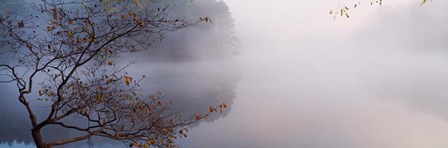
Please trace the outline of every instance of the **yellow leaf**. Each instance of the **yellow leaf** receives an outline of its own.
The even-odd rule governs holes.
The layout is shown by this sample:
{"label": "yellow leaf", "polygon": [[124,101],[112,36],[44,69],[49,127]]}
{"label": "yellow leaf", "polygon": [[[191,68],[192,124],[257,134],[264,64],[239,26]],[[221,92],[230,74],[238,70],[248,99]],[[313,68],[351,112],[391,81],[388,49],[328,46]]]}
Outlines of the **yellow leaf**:
{"label": "yellow leaf", "polygon": [[54,27],[58,26],[57,25],[57,24],[54,20],[52,23],[53,28]]}
{"label": "yellow leaf", "polygon": [[151,111],[154,110],[154,106],[152,105],[151,104],[148,108],[150,112]]}
{"label": "yellow leaf", "polygon": [[157,142],[153,139],[150,139],[149,142],[149,144],[153,145]]}
{"label": "yellow leaf", "polygon": [[109,65],[113,65],[113,61],[109,61],[108,64]]}
{"label": "yellow leaf", "polygon": [[133,146],[137,147],[141,147],[141,144],[139,143],[134,143]]}
{"label": "yellow leaf", "polygon": [[126,85],[129,86],[132,81],[133,78],[129,76],[125,76],[124,80]]}
{"label": "yellow leaf", "polygon": [[135,5],[139,7],[141,7],[141,5],[139,1],[140,0],[134,0]]}
{"label": "yellow leaf", "polygon": [[116,139],[120,139],[121,137],[119,133],[116,133],[115,136]]}
{"label": "yellow leaf", "polygon": [[51,31],[51,27],[49,26],[47,26],[47,31]]}
{"label": "yellow leaf", "polygon": [[68,34],[69,37],[72,37],[73,36],[73,32],[71,31],[69,31]]}
{"label": "yellow leaf", "polygon": [[96,100],[97,102],[101,102],[101,96],[102,98],[101,94],[97,94],[96,96]]}

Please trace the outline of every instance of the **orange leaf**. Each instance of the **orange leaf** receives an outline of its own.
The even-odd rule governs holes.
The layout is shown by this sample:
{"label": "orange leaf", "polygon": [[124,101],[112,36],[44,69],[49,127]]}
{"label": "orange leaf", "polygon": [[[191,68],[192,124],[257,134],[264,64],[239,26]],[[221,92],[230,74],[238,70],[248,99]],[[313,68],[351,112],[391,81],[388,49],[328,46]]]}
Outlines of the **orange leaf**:
{"label": "orange leaf", "polygon": [[224,108],[227,108],[228,106],[226,102],[223,102],[222,104]]}
{"label": "orange leaf", "polygon": [[113,81],[112,77],[111,79],[108,79],[107,82],[108,83],[114,82]]}
{"label": "orange leaf", "polygon": [[125,76],[124,80],[126,85],[129,86],[133,78],[128,76]]}
{"label": "orange leaf", "polygon": [[210,106],[209,108],[210,112],[214,112],[216,109],[214,107]]}
{"label": "orange leaf", "polygon": [[153,145],[157,142],[153,139],[150,139],[149,142],[149,144]]}
{"label": "orange leaf", "polygon": [[101,102],[101,97],[103,97],[99,94],[96,95],[96,100],[98,103]]}
{"label": "orange leaf", "polygon": [[149,111],[151,111],[155,108],[153,107],[155,106],[151,105],[148,107]]}

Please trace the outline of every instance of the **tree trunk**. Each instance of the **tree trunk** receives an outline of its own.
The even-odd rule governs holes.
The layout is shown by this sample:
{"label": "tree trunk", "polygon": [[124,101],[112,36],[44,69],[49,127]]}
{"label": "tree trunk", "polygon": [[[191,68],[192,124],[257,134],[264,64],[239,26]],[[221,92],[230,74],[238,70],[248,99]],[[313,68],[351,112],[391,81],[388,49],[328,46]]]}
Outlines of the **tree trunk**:
{"label": "tree trunk", "polygon": [[34,128],[33,127],[32,132],[33,139],[37,148],[48,148],[44,142],[41,134],[41,129],[39,128]]}

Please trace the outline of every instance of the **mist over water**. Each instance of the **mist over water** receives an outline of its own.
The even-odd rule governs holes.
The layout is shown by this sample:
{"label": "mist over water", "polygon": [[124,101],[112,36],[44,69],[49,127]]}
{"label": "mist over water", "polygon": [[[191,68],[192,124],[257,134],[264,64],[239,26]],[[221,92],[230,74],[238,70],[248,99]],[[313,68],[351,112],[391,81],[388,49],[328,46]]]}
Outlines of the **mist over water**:
{"label": "mist over water", "polygon": [[229,60],[202,59],[198,61],[152,61],[140,60],[129,68],[135,76],[146,75],[147,79],[142,82],[143,88],[152,91],[161,91],[186,113],[206,112],[209,105],[225,101],[231,103],[231,109],[226,110],[223,114],[196,125],[190,131],[188,138],[179,140],[180,147],[194,148],[201,147],[246,147],[361,148],[437,148],[448,147],[448,111],[447,107],[448,101],[448,27],[448,16],[444,13],[448,6],[448,1],[434,1],[422,6],[417,1],[409,0],[385,1],[382,7],[364,5],[352,11],[350,19],[329,16],[327,10],[338,6],[337,2],[289,0],[274,1],[262,0],[226,0],[235,21],[237,35],[242,41],[241,54]]}
{"label": "mist over water", "polygon": [[351,19],[339,18],[334,19],[326,13],[326,9],[333,8],[324,2],[286,1],[229,1],[230,7],[237,21],[237,30],[244,44],[243,52],[240,58],[242,75],[237,87],[237,97],[232,110],[227,117],[211,124],[201,124],[199,129],[193,129],[191,138],[182,144],[186,147],[290,147],[323,148],[333,147],[342,148],[397,148],[446,147],[448,143],[445,138],[448,134],[447,111],[446,107],[448,94],[445,90],[448,86],[448,58],[447,45],[448,29],[444,26],[448,25],[448,16],[439,14],[447,8],[448,3],[439,1],[420,6],[418,2],[408,1],[385,2],[384,6],[379,8],[366,6],[352,12]]}

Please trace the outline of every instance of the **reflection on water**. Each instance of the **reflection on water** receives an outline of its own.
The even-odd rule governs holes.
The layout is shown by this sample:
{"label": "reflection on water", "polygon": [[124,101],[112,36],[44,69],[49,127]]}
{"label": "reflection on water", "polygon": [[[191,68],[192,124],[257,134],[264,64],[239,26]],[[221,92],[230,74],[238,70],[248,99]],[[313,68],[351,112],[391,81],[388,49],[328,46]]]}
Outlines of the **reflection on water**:
{"label": "reflection on water", "polygon": [[[203,114],[208,112],[208,106],[215,106],[225,102],[229,104],[229,108],[225,109],[222,114],[215,114],[209,117],[206,121],[212,121],[225,116],[231,111],[234,100],[236,96],[236,87],[239,77],[238,66],[235,61],[230,61],[204,62],[185,62],[161,63],[134,65],[129,69],[136,74],[142,73],[148,76],[145,80],[141,82],[143,88],[153,92],[159,91],[163,93],[168,100],[172,101],[174,110],[179,110],[183,115],[188,117],[196,113],[200,113]],[[134,70],[133,67],[139,68]]]}

